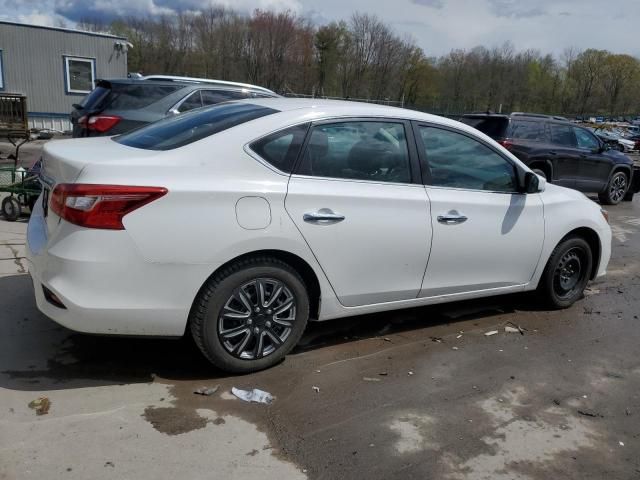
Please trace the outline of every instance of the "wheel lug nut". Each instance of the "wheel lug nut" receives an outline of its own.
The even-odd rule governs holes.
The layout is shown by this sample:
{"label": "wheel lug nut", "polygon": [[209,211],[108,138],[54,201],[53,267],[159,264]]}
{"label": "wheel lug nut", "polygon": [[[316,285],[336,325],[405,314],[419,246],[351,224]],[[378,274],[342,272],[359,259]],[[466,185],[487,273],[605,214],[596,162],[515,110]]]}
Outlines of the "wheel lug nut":
{"label": "wheel lug nut", "polygon": [[271,323],[272,322],[268,321],[265,323],[266,327],[271,327]]}
{"label": "wheel lug nut", "polygon": [[257,327],[254,328],[254,333],[256,334],[260,333],[260,329]]}
{"label": "wheel lug nut", "polygon": [[272,310],[270,309],[269,309],[265,312],[268,314],[272,314]]}
{"label": "wheel lug nut", "polygon": [[255,307],[254,311],[257,313],[260,312],[260,308],[259,307]]}
{"label": "wheel lug nut", "polygon": [[248,319],[247,322],[248,325],[251,325],[253,323],[252,320],[253,319]]}

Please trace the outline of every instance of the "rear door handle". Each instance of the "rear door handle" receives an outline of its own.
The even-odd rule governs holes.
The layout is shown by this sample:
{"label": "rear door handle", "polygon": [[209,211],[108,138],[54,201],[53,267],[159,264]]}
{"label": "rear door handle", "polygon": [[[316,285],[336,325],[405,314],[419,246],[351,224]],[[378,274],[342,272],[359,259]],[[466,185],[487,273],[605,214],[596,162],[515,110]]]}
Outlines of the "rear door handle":
{"label": "rear door handle", "polygon": [[457,213],[447,213],[449,214],[439,215],[437,218],[438,222],[447,225],[452,225],[464,223],[468,218],[464,215]]}
{"label": "rear door handle", "polygon": [[334,212],[330,209],[323,208],[315,212],[308,212],[303,214],[303,219],[305,222],[314,223],[320,222],[327,223],[331,222],[334,223],[339,222],[345,220],[345,216],[339,213]]}

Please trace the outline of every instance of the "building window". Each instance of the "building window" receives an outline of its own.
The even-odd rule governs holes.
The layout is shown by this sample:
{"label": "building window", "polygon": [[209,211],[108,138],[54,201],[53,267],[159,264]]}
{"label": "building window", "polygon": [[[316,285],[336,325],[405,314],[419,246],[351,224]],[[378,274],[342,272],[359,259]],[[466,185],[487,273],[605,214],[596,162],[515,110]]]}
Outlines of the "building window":
{"label": "building window", "polygon": [[68,57],[64,56],[65,78],[66,93],[89,93],[94,89],[95,79],[95,59],[75,57]]}
{"label": "building window", "polygon": [[4,78],[3,59],[3,52],[4,51],[0,50],[0,90],[4,90]]}

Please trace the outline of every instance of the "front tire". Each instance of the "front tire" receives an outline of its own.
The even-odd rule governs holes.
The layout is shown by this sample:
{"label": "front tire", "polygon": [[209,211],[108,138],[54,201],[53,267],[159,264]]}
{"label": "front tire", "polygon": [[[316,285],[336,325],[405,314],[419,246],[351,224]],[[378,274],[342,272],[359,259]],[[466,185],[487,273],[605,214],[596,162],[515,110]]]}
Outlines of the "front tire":
{"label": "front tire", "polygon": [[590,277],[593,265],[592,251],[588,243],[581,237],[572,236],[565,239],[555,248],[550,257],[544,271],[538,288],[538,292],[544,302],[550,307],[556,309],[568,308],[581,297]]}
{"label": "front tire", "polygon": [[199,293],[191,310],[190,319],[191,332],[196,344],[208,360],[219,369],[233,373],[249,373],[270,367],[281,361],[298,342],[304,331],[309,315],[309,297],[303,279],[292,267],[276,258],[268,257],[259,257],[239,261],[217,273],[207,281]]}
{"label": "front tire", "polygon": [[627,176],[624,172],[618,171],[613,174],[604,192],[599,194],[599,199],[602,204],[611,205],[615,205],[621,202],[627,194],[629,188],[629,184]]}

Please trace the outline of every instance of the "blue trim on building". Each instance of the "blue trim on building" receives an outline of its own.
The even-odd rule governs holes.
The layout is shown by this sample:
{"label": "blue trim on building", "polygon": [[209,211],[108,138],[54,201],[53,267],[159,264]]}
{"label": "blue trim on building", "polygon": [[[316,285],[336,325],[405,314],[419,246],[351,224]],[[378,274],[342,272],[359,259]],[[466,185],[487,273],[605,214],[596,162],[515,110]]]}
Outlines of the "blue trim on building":
{"label": "blue trim on building", "polygon": [[118,36],[104,33],[90,32],[85,31],[66,28],[45,26],[28,24],[8,21],[0,21],[0,24],[4,24],[22,27],[42,29],[56,31],[61,31],[69,33],[106,38],[111,38],[121,40],[127,40],[127,37]]}
{"label": "blue trim on building", "polygon": [[44,117],[61,118],[65,118],[69,119],[70,115],[69,113],[63,113],[41,112],[28,112],[28,117]]}
{"label": "blue trim on building", "polygon": [[[96,77],[96,57],[89,57],[69,55],[62,55],[63,63],[64,82],[65,94],[72,96],[84,96],[88,94],[95,87]],[[70,85],[67,73],[67,59],[71,59],[90,60],[92,65],[92,79],[94,85],[90,91],[84,92],[70,91],[69,89]]]}
{"label": "blue trim on building", "polygon": [[5,89],[4,71],[3,56],[3,51],[4,50],[0,49],[0,91],[4,91]]}

